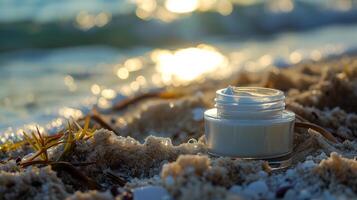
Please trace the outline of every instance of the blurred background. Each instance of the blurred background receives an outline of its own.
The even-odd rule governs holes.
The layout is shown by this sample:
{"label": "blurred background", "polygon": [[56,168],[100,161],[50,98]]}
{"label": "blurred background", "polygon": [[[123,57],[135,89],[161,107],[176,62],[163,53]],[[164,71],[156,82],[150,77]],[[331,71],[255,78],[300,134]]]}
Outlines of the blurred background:
{"label": "blurred background", "polygon": [[0,133],[7,135],[3,139],[13,137],[24,128],[33,128],[35,123],[39,123],[42,129],[55,130],[65,122],[64,118],[79,117],[94,105],[104,109],[110,107],[112,103],[138,92],[142,92],[171,85],[177,86],[188,84],[193,80],[204,80],[208,78],[222,79],[241,70],[255,72],[260,72],[273,67],[286,67],[307,60],[317,61],[323,58],[356,52],[357,43],[357,1],[350,0],[225,0],[46,0],[0,0]]}

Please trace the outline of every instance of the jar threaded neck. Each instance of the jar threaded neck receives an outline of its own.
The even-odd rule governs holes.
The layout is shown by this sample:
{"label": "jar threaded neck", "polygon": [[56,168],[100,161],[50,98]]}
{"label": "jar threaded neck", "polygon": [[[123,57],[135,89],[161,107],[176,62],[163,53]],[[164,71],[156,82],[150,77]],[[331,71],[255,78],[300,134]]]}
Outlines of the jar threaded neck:
{"label": "jar threaded neck", "polygon": [[276,118],[280,117],[282,113],[285,108],[285,97],[283,92],[279,90],[269,88],[253,87],[236,87],[230,86],[226,88],[216,91],[215,106],[217,109],[217,116],[224,118],[247,119],[269,119]]}

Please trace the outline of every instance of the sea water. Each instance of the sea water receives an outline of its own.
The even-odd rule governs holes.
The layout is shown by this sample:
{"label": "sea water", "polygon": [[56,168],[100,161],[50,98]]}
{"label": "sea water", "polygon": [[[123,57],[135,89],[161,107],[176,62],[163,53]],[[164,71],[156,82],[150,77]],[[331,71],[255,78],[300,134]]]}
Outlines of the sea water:
{"label": "sea water", "polygon": [[[271,38],[251,39],[246,40],[208,39],[201,45],[170,46],[166,48],[138,47],[124,50],[106,46],[90,46],[50,49],[46,50],[28,50],[14,51],[0,54],[0,132],[7,138],[16,137],[16,133],[25,128],[34,128],[34,125],[39,124],[43,130],[56,131],[66,122],[65,118],[80,117],[94,105],[104,109],[127,96],[137,92],[144,92],[154,88],[160,88],[171,84],[180,85],[200,76],[210,77],[218,71],[237,72],[241,70],[256,72],[268,69],[273,66],[284,67],[308,60],[318,60],[331,56],[340,55],[347,52],[353,52],[357,46],[357,27],[351,26],[334,26],[298,33],[286,33],[278,34]],[[169,66],[181,65],[180,61],[184,61],[182,66],[188,66],[195,70],[194,77],[188,77],[185,73]],[[207,56],[213,58],[211,62],[205,62],[205,59],[193,59],[191,64],[187,58]],[[231,73],[220,75],[218,78],[223,79]],[[196,68],[191,66],[200,65]]]}

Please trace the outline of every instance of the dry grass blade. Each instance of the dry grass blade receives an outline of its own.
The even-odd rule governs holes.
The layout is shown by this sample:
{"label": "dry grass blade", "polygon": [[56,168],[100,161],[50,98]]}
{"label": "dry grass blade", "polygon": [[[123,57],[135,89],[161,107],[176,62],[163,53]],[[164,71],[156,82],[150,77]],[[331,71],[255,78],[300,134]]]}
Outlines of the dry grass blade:
{"label": "dry grass blade", "polygon": [[[29,144],[33,149],[37,151],[38,149],[38,145],[36,145],[35,140],[30,137],[29,136],[29,135],[24,132],[23,133],[23,140],[16,142],[7,142],[1,145],[0,146],[0,150],[4,152],[13,151],[25,145],[25,144]],[[46,144],[53,143],[54,141],[58,141],[63,135],[63,133],[59,133],[52,135],[43,137],[45,141]]]}
{"label": "dry grass blade", "polygon": [[35,144],[29,136],[23,131],[23,134],[24,138],[28,144],[30,144],[31,147],[35,149],[37,148]]}
{"label": "dry grass blade", "polygon": [[[36,158],[44,153],[47,153],[47,150],[50,148],[58,145],[63,143],[65,142],[56,142],[56,143],[46,146],[42,148],[29,158],[24,162],[21,164],[32,161]],[[47,160],[49,159],[45,160],[43,161],[49,161]]]}
{"label": "dry grass blade", "polygon": [[60,161],[58,160],[63,160],[65,156],[67,156],[69,153],[73,148],[74,139],[73,132],[72,132],[70,123],[68,121],[68,130],[66,136],[67,134],[67,137],[65,141],[65,145],[62,153],[57,160]]}
{"label": "dry grass blade", "polygon": [[301,116],[295,113],[296,119],[297,119],[301,122],[295,122],[295,127],[298,128],[307,128],[307,129],[311,128],[311,129],[316,131],[332,142],[335,143],[336,143],[339,141],[333,136],[334,135],[322,127],[316,124],[309,122],[308,120]]}
{"label": "dry grass blade", "polygon": [[98,115],[93,115],[92,117],[94,121],[95,121],[102,127],[111,131],[112,131],[117,134],[114,128],[110,126],[107,122],[105,122],[103,118]]}
{"label": "dry grass blade", "polygon": [[[33,131],[31,139],[25,132],[24,135],[25,142],[29,143],[32,148],[34,149],[35,153],[29,158],[24,161],[19,165],[26,166],[36,164],[41,161],[45,164],[49,162],[48,155],[48,149],[63,143],[65,144],[62,152],[57,161],[63,160],[65,156],[66,156],[73,150],[75,142],[76,141],[89,138],[93,136],[95,130],[89,129],[89,125],[90,119],[88,116],[85,123],[84,128],[79,127],[77,132],[75,134],[72,126],[70,122],[68,121],[67,131],[65,131],[65,134],[61,133],[56,134],[56,135],[44,137],[40,132],[38,127],[37,130],[37,136]],[[39,157],[42,159],[34,160]]]}
{"label": "dry grass blade", "polygon": [[325,138],[334,143],[338,143],[338,141],[330,132],[323,128],[315,124],[307,122],[295,122],[295,128],[305,128],[314,130],[318,132],[325,137]]}
{"label": "dry grass blade", "polygon": [[64,172],[68,174],[73,178],[78,181],[82,183],[80,184],[86,185],[87,188],[93,190],[97,190],[101,189],[101,186],[92,179],[88,177],[75,167],[76,166],[87,166],[92,164],[96,164],[94,162],[80,163],[72,164],[68,162],[54,162],[39,160],[35,160],[33,161],[28,161],[24,163],[21,163],[20,166],[25,168],[26,167],[34,165],[51,165],[53,170],[57,171],[58,172]]}
{"label": "dry grass blade", "polygon": [[[57,161],[61,160],[73,150],[75,141],[82,140],[86,140],[92,137],[96,129],[89,129],[90,120],[90,116],[87,116],[85,120],[84,128],[82,128],[75,122],[78,127],[78,132],[77,130],[75,134],[71,123],[68,122],[67,130],[64,130],[56,134],[48,136],[43,136],[40,131],[38,126],[36,129],[36,133],[31,131],[31,137],[23,131],[23,140],[15,143],[11,142],[7,142],[1,145],[0,146],[0,151],[6,152],[18,149],[24,145],[29,144],[32,149],[33,149],[34,153],[30,158],[26,159],[22,164],[26,163],[26,166],[33,164],[36,158],[40,157],[40,161],[48,162],[49,160],[48,153],[48,149],[63,143],[65,143],[64,149],[61,155],[57,160]],[[101,120],[104,127],[107,128],[103,123],[105,123],[104,120]]]}
{"label": "dry grass blade", "polygon": [[[25,162],[24,163],[20,163],[20,166],[24,168],[29,167],[27,166],[38,165],[50,165],[62,162],[60,161],[53,162],[49,161],[35,160],[31,161]],[[94,162],[84,162],[82,163],[70,163],[74,166],[86,166],[91,165],[96,163]]]}
{"label": "dry grass blade", "polygon": [[61,133],[57,133],[57,134],[45,137],[45,143],[49,144],[50,143],[58,141],[62,138],[64,134],[60,132]]}
{"label": "dry grass blade", "polygon": [[48,155],[46,146],[50,146],[52,144],[46,144],[46,143],[39,130],[38,126],[36,126],[36,127],[38,138],[39,145],[41,149],[45,149],[41,155],[45,161],[48,161]]}
{"label": "dry grass blade", "polygon": [[31,132],[33,143],[33,148],[37,150],[39,150],[41,145],[41,143],[38,139],[36,135],[35,135],[33,131]]}
{"label": "dry grass blade", "polygon": [[77,167],[78,166],[86,166],[96,164],[96,162],[83,162],[79,163],[71,163],[72,165]]}
{"label": "dry grass blade", "polygon": [[[34,132],[31,132],[32,138],[30,138],[24,131],[23,134],[25,138],[30,145],[37,153],[30,158],[31,160],[33,156],[36,156],[33,159],[39,156],[44,160],[46,160],[48,159],[47,150],[45,153],[44,149],[45,145],[44,142],[40,141],[42,140],[38,138],[37,137]],[[38,131],[39,135],[41,135],[40,133],[39,133]],[[39,137],[41,136],[37,136]]]}
{"label": "dry grass blade", "polygon": [[184,95],[178,92],[168,91],[161,91],[159,92],[152,92],[141,94],[140,95],[125,99],[119,102],[112,107],[113,110],[121,110],[126,108],[130,105],[138,102],[145,99],[157,97],[156,98],[168,99],[172,99],[177,98],[182,96]]}
{"label": "dry grass blade", "polygon": [[37,133],[38,137],[38,140],[41,144],[43,147],[45,144],[45,142],[39,130],[38,126],[36,126]]}
{"label": "dry grass blade", "polygon": [[55,163],[51,163],[52,169],[56,171],[60,171],[65,172],[71,176],[73,178],[79,181],[83,184],[87,186],[89,189],[93,190],[97,190],[101,189],[101,186],[92,179],[88,177],[70,163],[66,162],[53,162]]}
{"label": "dry grass blade", "polygon": [[97,122],[100,126],[104,128],[114,132],[114,133],[118,135],[118,134],[113,127],[106,122],[105,121],[101,116],[97,110],[95,109],[93,109],[92,112],[93,113],[91,117],[92,117],[93,120]]}
{"label": "dry grass blade", "polygon": [[85,119],[84,129],[83,127],[82,131],[79,132],[79,134],[77,134],[77,138],[75,139],[79,140],[83,139],[83,138],[87,133],[87,131],[89,127],[90,119],[90,115],[87,115]]}
{"label": "dry grass blade", "polygon": [[47,165],[51,162],[48,161],[38,160],[31,160],[33,161],[28,161],[20,163],[20,166],[24,168],[29,167],[27,166],[38,165]]}
{"label": "dry grass blade", "polygon": [[6,152],[15,150],[21,147],[28,142],[25,140],[22,141],[16,142],[14,143],[9,141],[4,143],[1,145],[0,146],[0,151]]}
{"label": "dry grass blade", "polygon": [[71,125],[69,121],[68,123],[68,127],[67,136],[65,144],[64,150],[58,160],[63,160],[65,156],[67,156],[73,149],[76,141],[84,139],[85,135],[86,136],[88,137],[86,139],[90,138],[94,133],[94,130],[93,133],[89,130],[90,118],[89,114],[85,119],[85,121],[84,128],[80,127],[80,125],[76,122],[74,122],[78,129],[77,133],[73,133],[73,130]]}
{"label": "dry grass blade", "polygon": [[112,107],[113,110],[120,110],[124,109],[130,105],[140,101],[148,98],[159,97],[160,95],[160,93],[158,92],[150,92],[152,93],[147,93],[136,96],[129,98],[123,100],[119,102]]}
{"label": "dry grass blade", "polygon": [[108,178],[112,179],[110,180],[122,187],[125,186],[126,182],[127,184],[127,181],[120,177],[108,171],[109,172],[105,172],[105,174]]}
{"label": "dry grass blade", "polygon": [[185,95],[181,90],[181,92],[179,91],[163,91],[165,92],[160,92],[159,95],[160,98],[165,99],[173,99],[181,97]]}
{"label": "dry grass blade", "polygon": [[296,119],[297,119],[302,122],[308,122],[308,120],[301,116],[295,113],[295,115]]}

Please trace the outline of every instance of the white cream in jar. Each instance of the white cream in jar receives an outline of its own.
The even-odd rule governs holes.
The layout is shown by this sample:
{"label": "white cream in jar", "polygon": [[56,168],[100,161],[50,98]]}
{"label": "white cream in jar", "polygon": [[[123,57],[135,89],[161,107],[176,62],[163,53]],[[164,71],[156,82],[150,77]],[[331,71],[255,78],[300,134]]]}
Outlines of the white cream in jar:
{"label": "white cream in jar", "polygon": [[285,97],[283,92],[275,89],[255,87],[234,87],[231,86],[217,91],[215,101],[216,103],[215,108],[207,110],[204,114],[205,122],[205,132],[206,140],[210,153],[214,155],[256,159],[272,159],[286,156],[292,152],[293,146],[293,134],[295,113],[285,110]]}

